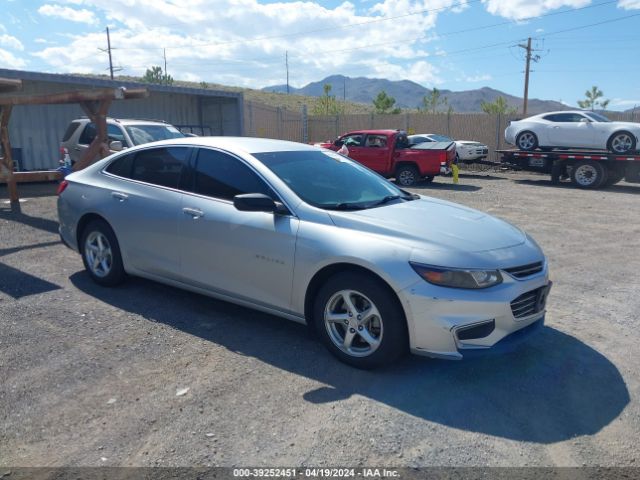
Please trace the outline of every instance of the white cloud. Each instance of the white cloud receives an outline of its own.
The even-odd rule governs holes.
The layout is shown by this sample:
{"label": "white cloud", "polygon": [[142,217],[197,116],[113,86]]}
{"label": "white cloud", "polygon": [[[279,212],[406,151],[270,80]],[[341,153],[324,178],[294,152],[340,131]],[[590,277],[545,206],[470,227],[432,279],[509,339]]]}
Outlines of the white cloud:
{"label": "white cloud", "polygon": [[618,6],[623,9],[628,10],[636,9],[640,9],[640,0],[621,0],[618,2]]}
{"label": "white cloud", "polygon": [[[563,7],[576,8],[583,7],[590,4],[592,0],[481,0],[486,7],[488,12],[494,15],[498,15],[510,19],[517,20],[541,15],[549,11]],[[630,1],[638,2],[639,0],[621,0],[621,2]]]}
{"label": "white cloud", "polygon": [[24,51],[24,46],[17,38],[7,34],[3,33],[4,34],[0,34],[0,46],[10,48],[15,50]]}
{"label": "white cloud", "polygon": [[37,9],[39,14],[46,16],[56,17],[78,23],[85,23],[91,25],[97,24],[98,21],[93,12],[85,9],[77,10],[72,8],[54,4],[46,4]]}
{"label": "white cloud", "polygon": [[488,81],[492,80],[492,76],[489,74],[478,74],[480,75],[470,76],[466,76],[464,80],[467,82],[471,83],[475,83]]}
{"label": "white cloud", "polygon": [[[150,66],[163,64],[162,48],[166,47],[168,71],[175,79],[194,79],[242,86],[261,87],[275,83],[284,83],[285,73],[284,56],[288,50],[291,77],[299,87],[340,70],[352,76],[378,76],[388,78],[409,78],[421,83],[439,84],[438,71],[428,61],[427,37],[435,25],[438,15],[459,4],[460,0],[383,0],[376,4],[359,5],[346,1],[332,9],[311,1],[263,4],[255,0],[85,0],[81,3],[93,19],[104,16],[111,26],[111,40],[115,65],[122,65],[126,74],[141,75]],[[108,58],[97,50],[107,46],[104,32],[96,32],[88,35],[72,36],[62,44],[40,50],[34,54],[61,72],[104,72]],[[384,59],[384,61],[368,62],[362,59]],[[57,0],[74,4],[77,0]],[[57,5],[58,11],[67,7]]]}
{"label": "white cloud", "polygon": [[638,100],[628,100],[617,98],[615,98],[610,100],[610,106],[615,107],[621,107],[626,109],[638,106],[640,106],[640,99]]}
{"label": "white cloud", "polygon": [[14,69],[18,69],[26,67],[26,61],[5,50],[0,47],[0,67],[5,68]]}

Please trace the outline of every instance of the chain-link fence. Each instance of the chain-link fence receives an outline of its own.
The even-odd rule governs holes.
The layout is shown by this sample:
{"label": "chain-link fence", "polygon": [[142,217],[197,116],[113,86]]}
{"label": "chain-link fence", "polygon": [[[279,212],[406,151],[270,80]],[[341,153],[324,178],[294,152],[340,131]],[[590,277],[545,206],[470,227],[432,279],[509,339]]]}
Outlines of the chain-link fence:
{"label": "chain-link fence", "polygon": [[[446,135],[458,140],[472,140],[484,143],[489,147],[489,160],[498,160],[496,150],[510,147],[504,142],[504,131],[510,121],[521,118],[517,115],[491,115],[483,113],[434,113],[369,114],[329,115],[316,116],[308,115],[305,106],[299,113],[281,108],[267,106],[258,103],[246,101],[244,114],[245,136],[251,136],[281,139],[309,143],[331,140],[346,132],[363,129],[402,129],[410,134],[419,133],[436,133]],[[607,116],[612,120],[621,121],[640,121],[640,115],[636,112],[627,113],[619,112],[607,112]]]}

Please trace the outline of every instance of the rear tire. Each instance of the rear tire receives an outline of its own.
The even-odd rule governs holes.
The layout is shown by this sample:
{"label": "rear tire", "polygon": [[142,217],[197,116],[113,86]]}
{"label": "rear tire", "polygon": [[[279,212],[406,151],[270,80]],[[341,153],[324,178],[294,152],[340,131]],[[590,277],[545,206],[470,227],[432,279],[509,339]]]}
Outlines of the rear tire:
{"label": "rear tire", "polygon": [[343,362],[358,368],[368,369],[392,363],[408,351],[408,337],[406,321],[402,307],[387,286],[379,280],[364,274],[353,272],[344,272],[331,277],[320,289],[314,301],[313,319],[316,330],[322,341],[331,353]]}
{"label": "rear tire", "polygon": [[80,242],[81,254],[85,268],[93,281],[100,285],[110,287],[115,286],[123,282],[126,276],[122,261],[119,245],[114,232],[108,224],[102,220],[92,220],[84,229],[82,233]]}
{"label": "rear tire", "polygon": [[395,175],[396,183],[403,187],[410,187],[415,185],[419,179],[419,171],[415,166],[411,165],[402,165],[397,168]]}
{"label": "rear tire", "polygon": [[516,138],[516,146],[521,150],[526,151],[530,151],[535,150],[538,146],[538,138],[533,132],[529,131],[523,131],[518,134]]}
{"label": "rear tire", "polygon": [[607,176],[605,168],[598,162],[590,160],[585,160],[574,164],[571,173],[572,183],[579,188],[590,189],[595,189],[600,187],[606,180]]}

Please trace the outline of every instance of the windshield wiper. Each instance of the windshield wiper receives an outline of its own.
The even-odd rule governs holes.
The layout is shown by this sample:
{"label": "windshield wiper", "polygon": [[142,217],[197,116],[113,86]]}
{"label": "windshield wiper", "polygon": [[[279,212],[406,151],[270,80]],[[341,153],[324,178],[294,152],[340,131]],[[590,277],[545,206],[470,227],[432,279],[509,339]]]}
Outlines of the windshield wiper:
{"label": "windshield wiper", "polygon": [[351,203],[343,202],[342,203],[330,204],[326,204],[321,206],[322,208],[332,210],[361,210],[366,207],[360,204]]}
{"label": "windshield wiper", "polygon": [[411,194],[405,195],[389,195],[376,202],[367,205],[367,208],[371,208],[371,207],[383,205],[390,202],[394,200],[402,199],[408,201],[417,199],[418,197]]}

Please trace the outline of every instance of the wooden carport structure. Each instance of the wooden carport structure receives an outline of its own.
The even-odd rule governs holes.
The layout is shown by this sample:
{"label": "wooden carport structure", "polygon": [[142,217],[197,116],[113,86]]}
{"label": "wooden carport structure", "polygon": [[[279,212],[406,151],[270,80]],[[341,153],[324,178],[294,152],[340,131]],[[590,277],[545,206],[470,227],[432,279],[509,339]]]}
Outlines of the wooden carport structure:
{"label": "wooden carport structure", "polygon": [[[14,168],[8,129],[11,113],[14,106],[25,105],[49,105],[79,103],[84,112],[96,126],[96,136],[81,158],[73,167],[74,172],[92,164],[96,158],[103,158],[109,154],[106,119],[109,108],[113,100],[135,99],[148,97],[149,93],[146,88],[128,89],[122,87],[87,90],[43,95],[0,95],[0,145],[2,153],[0,160],[0,181],[6,181],[8,189],[10,203],[19,202],[19,196],[17,186],[17,182],[34,182],[60,179],[62,175],[61,171],[54,170],[48,171],[14,172]],[[23,84],[20,80],[0,78],[0,93],[19,90]]]}

